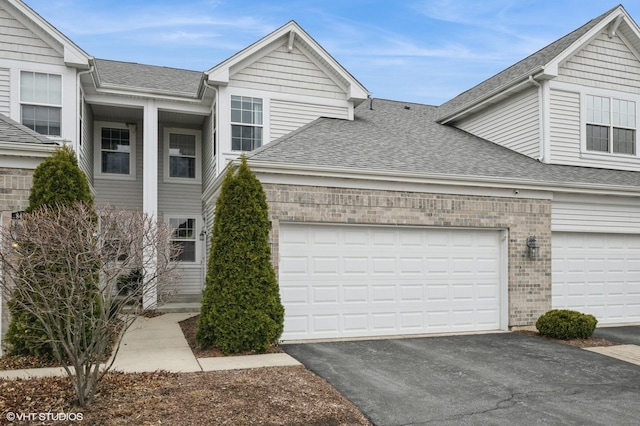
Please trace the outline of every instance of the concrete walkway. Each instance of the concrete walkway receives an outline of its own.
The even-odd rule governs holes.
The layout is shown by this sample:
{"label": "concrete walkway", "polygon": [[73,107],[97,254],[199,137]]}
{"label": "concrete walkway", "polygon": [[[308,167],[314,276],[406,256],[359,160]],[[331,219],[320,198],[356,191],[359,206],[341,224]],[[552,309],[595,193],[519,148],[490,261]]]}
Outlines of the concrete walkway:
{"label": "concrete walkway", "polygon": [[[150,372],[161,370],[172,372],[193,372],[255,368],[275,366],[290,366],[301,365],[298,361],[285,353],[205,358],[195,358],[180,328],[179,322],[194,315],[194,313],[169,313],[153,318],[138,317],[125,335],[112,370],[126,372]],[[65,371],[61,368],[43,368],[39,369],[10,370],[0,371],[0,378],[25,378],[66,375]]]}
{"label": "concrete walkway", "polygon": [[634,364],[640,365],[640,346],[636,345],[615,345],[617,346],[600,347],[584,348],[587,350],[614,358]]}

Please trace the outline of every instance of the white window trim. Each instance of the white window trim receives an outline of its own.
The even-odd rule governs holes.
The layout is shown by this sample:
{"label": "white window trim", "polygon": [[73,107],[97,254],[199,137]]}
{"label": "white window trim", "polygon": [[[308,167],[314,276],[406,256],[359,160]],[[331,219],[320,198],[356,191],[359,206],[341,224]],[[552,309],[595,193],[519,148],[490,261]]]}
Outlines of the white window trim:
{"label": "white window trim", "polygon": [[[94,124],[94,177],[99,179],[120,180],[136,180],[136,151],[137,147],[136,128],[135,124],[130,124],[111,122],[96,121]],[[101,153],[101,132],[103,127],[122,129],[128,129],[130,133],[130,142],[131,146],[130,151],[130,172],[128,175],[120,174],[104,173],[102,172]]]}
{"label": "white window trim", "polygon": [[[256,148],[257,149],[267,144],[268,131],[267,130],[266,117],[268,117],[266,109],[267,99],[264,97],[254,93],[237,93],[233,93],[229,95],[228,114],[229,112],[229,144],[230,152],[237,155],[249,152],[251,151],[233,150],[233,125],[257,127],[262,128],[262,138],[260,147]],[[232,99],[234,97],[248,97],[262,100],[262,124],[259,125],[235,122],[231,121]]]}
{"label": "white window trim", "polygon": [[[18,109],[18,122],[22,123],[22,105],[28,105],[41,106],[45,107],[60,108],[60,114],[61,118],[60,127],[60,135],[42,135],[53,140],[63,140],[64,130],[64,100],[65,96],[64,81],[65,76],[62,73],[52,72],[46,70],[20,69],[18,72],[18,76],[19,82],[17,88],[17,97],[19,106]],[[61,97],[59,105],[23,101],[21,96],[22,74],[24,72],[61,76]]]}
{"label": "white window trim", "polygon": [[[169,183],[196,184],[201,184],[202,168],[202,135],[200,130],[177,128],[165,128],[163,135],[163,181]],[[169,135],[172,133],[190,135],[194,135],[196,144],[196,173],[195,178],[189,178],[171,177],[169,174],[170,170],[169,151],[170,142]]]}
{"label": "white window trim", "polygon": [[[194,231],[195,233],[195,261],[191,262],[182,261],[178,262],[180,266],[190,267],[188,266],[199,267],[202,265],[202,255],[203,243],[206,243],[206,237],[204,242],[199,240],[199,235],[204,226],[203,224],[202,215],[187,213],[168,213],[164,215],[164,217],[167,224],[170,224],[170,219],[195,219]],[[170,237],[171,242],[175,240]]]}
{"label": "white window trim", "polygon": [[[593,160],[610,160],[614,158],[616,162],[625,162],[637,164],[637,162],[640,157],[640,96],[632,94],[603,89],[591,88],[580,91],[580,154],[581,158]],[[587,149],[587,145],[586,128],[587,124],[596,124],[587,122],[587,97],[588,95],[635,102],[636,108],[636,155],[620,153],[592,151]],[[613,124],[609,124],[608,127],[613,127]]]}

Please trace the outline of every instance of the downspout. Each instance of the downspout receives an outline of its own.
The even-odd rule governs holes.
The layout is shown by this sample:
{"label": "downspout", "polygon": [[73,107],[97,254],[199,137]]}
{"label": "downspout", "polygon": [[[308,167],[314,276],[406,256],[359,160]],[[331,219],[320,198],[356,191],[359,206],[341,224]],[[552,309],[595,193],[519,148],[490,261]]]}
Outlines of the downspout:
{"label": "downspout", "polygon": [[[81,97],[81,86],[80,79],[82,75],[88,74],[94,72],[94,65],[90,63],[90,69],[77,73],[77,81],[76,88],[77,86],[76,95],[76,108],[81,108],[84,106],[80,105]],[[76,144],[78,148],[76,154],[78,161],[80,161],[80,141],[82,137],[81,130],[77,124],[75,125],[77,133],[76,138]],[[80,111],[77,111],[76,118],[80,117]]]}
{"label": "downspout", "polygon": [[[219,107],[219,92],[217,88],[210,85],[207,80],[208,76],[203,80],[203,85],[208,88],[214,91],[214,99],[213,103],[216,109]],[[219,124],[218,122],[219,118],[219,114],[213,110],[212,113],[214,114],[215,120],[212,124],[217,132],[219,129]],[[216,137],[215,140],[214,150],[218,158],[219,155],[219,137]],[[216,167],[216,171],[218,171],[218,167]],[[216,157],[216,162],[218,161]]]}
{"label": "downspout", "polygon": [[[203,215],[202,233],[204,233],[204,237],[202,250],[201,271],[201,276],[202,288],[204,289],[207,268],[208,254],[208,242],[210,238],[206,228],[207,222],[207,218]],[[214,99],[212,112],[216,120],[211,124],[215,128],[215,132],[219,132],[219,113],[216,111],[219,107],[218,99],[219,93],[218,89],[210,85],[207,80],[208,76],[203,80],[204,86],[214,91]],[[214,137],[213,132],[211,136],[214,140],[214,146],[213,148],[215,152],[216,173],[218,173],[218,163],[220,154],[219,147],[219,134]]]}
{"label": "downspout", "polygon": [[528,81],[538,88],[539,100],[539,155],[537,159],[539,162],[543,162],[544,158],[544,153],[545,143],[544,139],[545,135],[544,121],[545,123],[544,104],[544,97],[542,85],[536,81],[533,77],[533,75],[529,75]]}

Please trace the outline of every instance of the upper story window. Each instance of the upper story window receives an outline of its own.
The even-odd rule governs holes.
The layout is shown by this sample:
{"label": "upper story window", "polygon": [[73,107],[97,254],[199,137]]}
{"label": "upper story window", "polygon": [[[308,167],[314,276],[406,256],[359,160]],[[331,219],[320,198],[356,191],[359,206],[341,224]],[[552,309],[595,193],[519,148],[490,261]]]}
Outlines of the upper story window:
{"label": "upper story window", "polygon": [[600,152],[636,155],[636,102],[607,97],[586,95],[586,132],[587,150]]}
{"label": "upper story window", "polygon": [[231,96],[231,112],[232,134],[232,150],[237,151],[250,151],[262,146],[263,122],[263,106],[262,99],[242,96]]}
{"label": "upper story window", "polygon": [[21,120],[22,124],[43,135],[56,136],[61,136],[62,83],[62,79],[60,75],[22,71],[20,77],[20,86]]}
{"label": "upper story window", "polygon": [[97,176],[130,179],[135,177],[135,144],[136,138],[135,125],[128,125],[116,123],[96,122],[94,139],[95,143],[94,149],[96,153],[94,166]]}
{"label": "upper story window", "polygon": [[165,129],[164,136],[164,146],[165,180],[177,182],[200,182],[201,143],[201,135],[200,131],[187,129]]}

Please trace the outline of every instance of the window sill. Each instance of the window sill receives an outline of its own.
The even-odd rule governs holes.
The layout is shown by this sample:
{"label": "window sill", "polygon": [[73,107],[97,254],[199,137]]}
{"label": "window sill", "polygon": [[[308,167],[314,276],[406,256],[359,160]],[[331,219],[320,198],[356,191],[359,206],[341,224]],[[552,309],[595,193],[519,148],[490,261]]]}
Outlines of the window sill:
{"label": "window sill", "polygon": [[581,158],[589,160],[604,161],[614,161],[622,163],[636,164],[640,161],[640,157],[638,155],[634,155],[615,153],[599,153],[591,151],[582,151],[580,155]]}
{"label": "window sill", "polygon": [[136,181],[136,176],[134,175],[129,175],[107,174],[100,174],[96,173],[94,176],[94,179],[99,180],[125,181]]}
{"label": "window sill", "polygon": [[169,177],[165,176],[163,179],[164,184],[165,183],[178,184],[197,185],[201,185],[201,179],[197,178],[193,179],[187,178],[181,178]]}

